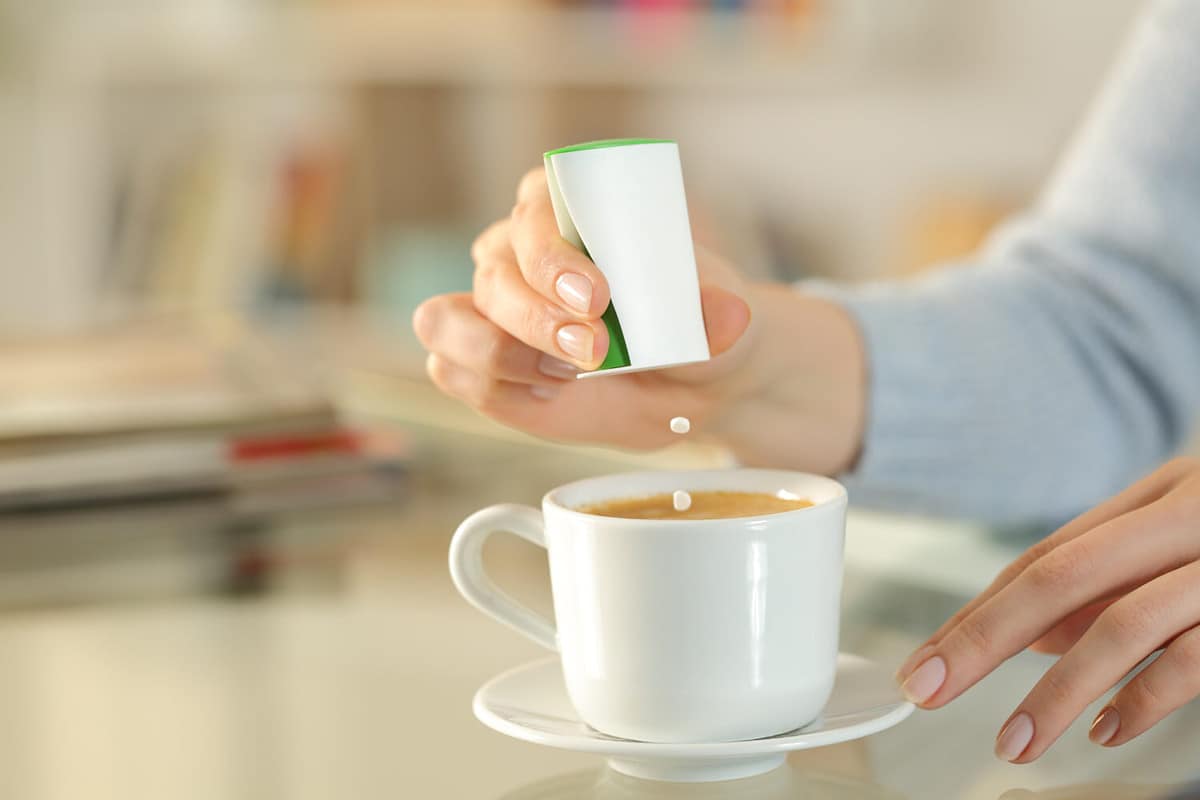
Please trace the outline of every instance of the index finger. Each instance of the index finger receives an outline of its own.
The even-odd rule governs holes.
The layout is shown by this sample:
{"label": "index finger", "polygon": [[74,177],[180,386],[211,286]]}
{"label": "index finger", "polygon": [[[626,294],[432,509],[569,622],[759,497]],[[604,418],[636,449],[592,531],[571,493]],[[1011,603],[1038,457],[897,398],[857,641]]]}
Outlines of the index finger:
{"label": "index finger", "polygon": [[1028,549],[1002,571],[988,587],[947,620],[920,646],[909,656],[897,671],[896,676],[899,681],[905,681],[913,669],[931,654],[935,645],[972,613],[1007,586],[1032,564],[1066,542],[1136,509],[1148,505],[1164,496],[1181,477],[1181,470],[1176,466],[1168,465],[1145,477],[1106,501],[1077,517],[1052,534]]}
{"label": "index finger", "polygon": [[512,212],[511,240],[521,272],[528,284],[537,292],[574,315],[584,319],[598,318],[606,309],[610,299],[609,288],[601,272],[585,254],[562,237],[557,224],[544,169],[539,168],[526,174],[519,186],[517,203]]}
{"label": "index finger", "polygon": [[1181,557],[1183,536],[1166,521],[1168,513],[1158,501],[1098,526],[1086,536],[1074,538],[1027,567],[1021,574],[963,619],[935,645],[927,659],[912,672],[902,687],[911,700],[927,708],[937,708],[952,700],[1013,655],[1041,637],[1072,612],[1173,567]]}

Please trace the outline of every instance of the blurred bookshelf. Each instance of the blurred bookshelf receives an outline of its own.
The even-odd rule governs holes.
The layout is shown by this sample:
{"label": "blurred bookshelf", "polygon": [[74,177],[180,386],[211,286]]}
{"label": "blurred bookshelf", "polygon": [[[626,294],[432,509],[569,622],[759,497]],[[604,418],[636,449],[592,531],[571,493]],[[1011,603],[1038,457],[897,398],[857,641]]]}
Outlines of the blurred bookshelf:
{"label": "blurred bookshelf", "polygon": [[[785,279],[811,274],[851,279],[909,272],[972,247],[1000,215],[1029,197],[1133,12],[1135,0],[1096,5],[1080,0],[1015,10],[1002,0],[983,0],[966,13],[952,0],[812,0],[551,2],[547,0],[124,0],[4,5],[0,4],[0,171],[0,230],[9,266],[0,271],[0,337],[89,328],[169,315],[214,320],[350,312],[364,314],[368,338],[396,340],[380,364],[386,371],[421,375],[421,353],[405,347],[411,309],[431,294],[470,287],[469,245],[476,232],[511,208],[514,186],[543,150],[572,141],[627,135],[663,135],[681,140],[697,237],[755,276]],[[1072,71],[1058,69],[1063,31],[1072,32]]]}
{"label": "blurred bookshelf", "polygon": [[898,7],[881,0],[734,2],[277,2],[184,0],[159,4],[80,6],[39,17],[25,69],[36,77],[32,138],[38,142],[30,172],[36,211],[27,248],[43,269],[7,276],[1,318],[13,329],[77,327],[151,310],[200,314],[238,309],[253,313],[310,304],[370,304],[401,320],[422,296],[469,286],[468,247],[474,231],[511,205],[511,186],[542,150],[573,140],[638,133],[638,104],[662,91],[758,92],[811,86],[827,93],[862,71],[912,64],[930,17],[927,1]]}
{"label": "blurred bookshelf", "polygon": [[188,0],[141,8],[133,15],[94,12],[70,22],[59,40],[75,51],[73,58],[84,67],[92,57],[110,80],[219,80],[225,77],[296,78],[329,81],[561,85],[727,85],[742,88],[829,77],[810,70],[825,63],[841,71],[849,62],[874,63],[920,45],[935,17],[931,0],[913,0],[900,7],[885,0],[756,0],[749,2],[636,2],[413,2],[270,2],[238,0],[210,3]]}

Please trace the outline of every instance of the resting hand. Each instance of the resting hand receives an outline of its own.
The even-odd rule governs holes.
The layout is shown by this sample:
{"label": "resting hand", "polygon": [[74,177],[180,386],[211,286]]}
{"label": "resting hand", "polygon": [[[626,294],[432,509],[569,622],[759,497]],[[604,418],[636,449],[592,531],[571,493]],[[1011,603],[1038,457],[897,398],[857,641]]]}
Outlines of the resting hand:
{"label": "resting hand", "polygon": [[1062,528],[1027,551],[1001,573],[991,586],[957,613],[905,662],[898,674],[906,694],[925,709],[936,709],[951,701],[1024,647],[1061,656],[1019,704],[997,735],[996,754],[1003,759],[1023,764],[1039,758],[1085,708],[1115,685],[1152,652],[1162,652],[1112,697],[1093,723],[1088,736],[1099,745],[1114,746],[1130,741],[1200,693],[1200,461],[1179,458]]}

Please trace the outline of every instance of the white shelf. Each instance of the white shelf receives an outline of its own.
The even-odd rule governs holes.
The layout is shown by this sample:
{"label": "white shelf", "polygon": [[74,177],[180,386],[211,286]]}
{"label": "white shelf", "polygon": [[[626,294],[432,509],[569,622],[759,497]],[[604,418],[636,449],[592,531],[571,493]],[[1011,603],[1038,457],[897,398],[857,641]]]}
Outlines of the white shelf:
{"label": "white shelf", "polygon": [[110,13],[78,17],[52,56],[82,79],[145,82],[233,79],[336,82],[442,82],[484,85],[623,85],[643,87],[741,87],[760,91],[854,74],[884,57],[903,62],[897,40],[913,41],[925,4],[916,4],[901,25],[886,23],[887,17],[828,12],[803,22],[772,15],[681,12],[652,15],[605,10],[496,6],[472,8],[381,4],[355,7],[267,9],[173,6],[128,17]]}

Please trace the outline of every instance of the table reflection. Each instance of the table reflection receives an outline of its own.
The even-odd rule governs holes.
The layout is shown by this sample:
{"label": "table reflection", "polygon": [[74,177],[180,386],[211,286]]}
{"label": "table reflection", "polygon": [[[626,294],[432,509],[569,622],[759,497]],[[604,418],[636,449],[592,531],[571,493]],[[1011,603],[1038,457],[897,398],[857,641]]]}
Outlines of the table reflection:
{"label": "table reflection", "polygon": [[569,773],[534,782],[502,795],[498,800],[723,800],[727,798],[741,800],[840,800],[847,798],[874,800],[896,800],[904,796],[867,778],[812,770],[789,762],[784,766],[769,773],[740,780],[708,783],[673,783],[645,780],[627,776],[606,767]]}
{"label": "table reflection", "polygon": [[1097,782],[1059,787],[1040,791],[1032,791],[1024,789],[1013,789],[1002,794],[998,800],[1195,800],[1200,797],[1200,782],[1170,785],[1106,783]]}
{"label": "table reflection", "polygon": [[[895,800],[907,796],[879,784],[866,775],[844,774],[791,763],[766,774],[740,780],[709,783],[672,783],[634,778],[604,767],[567,773],[530,783],[500,796],[497,800],[726,800],[840,800],[845,797],[860,800]],[[996,800],[1197,800],[1200,796],[1200,782],[1176,785],[1087,783],[1036,791],[1018,788],[1003,792]]]}

